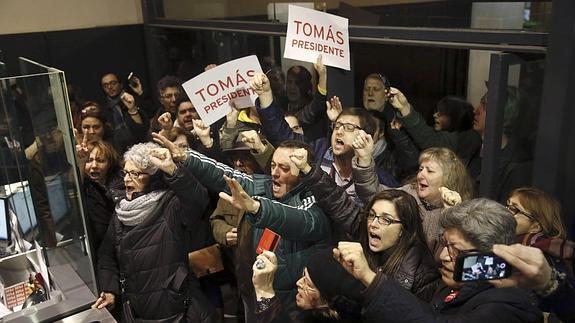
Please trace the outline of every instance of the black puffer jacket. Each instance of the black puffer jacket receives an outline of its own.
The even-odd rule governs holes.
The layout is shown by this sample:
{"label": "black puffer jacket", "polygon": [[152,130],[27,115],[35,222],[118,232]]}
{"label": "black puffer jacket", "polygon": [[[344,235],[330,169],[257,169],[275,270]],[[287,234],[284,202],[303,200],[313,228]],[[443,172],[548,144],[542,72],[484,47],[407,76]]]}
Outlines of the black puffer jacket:
{"label": "black puffer jacket", "polygon": [[517,288],[496,288],[488,283],[472,283],[464,285],[459,291],[458,295],[454,296],[452,289],[442,283],[438,288],[432,301],[428,303],[419,300],[399,286],[394,279],[388,279],[383,273],[378,273],[372,283],[364,292],[363,322],[389,322],[402,323],[414,322],[485,323],[514,323],[543,322],[543,315],[536,307],[534,298],[525,290]]}
{"label": "black puffer jacket", "polygon": [[[186,238],[187,228],[196,226],[200,220],[208,201],[207,192],[195,179],[182,168],[178,168],[174,176],[166,179],[170,188],[155,206],[151,215],[140,224],[130,227],[123,225],[115,215],[110,225],[99,252],[98,276],[101,290],[115,294],[117,306],[129,301],[134,317],[139,319],[156,320],[166,319],[184,313],[186,317],[178,321],[210,322],[209,305],[189,307],[188,304],[206,304],[195,277],[188,270]],[[124,285],[119,282],[125,280]]]}
{"label": "black puffer jacket", "polygon": [[[332,221],[335,229],[338,240],[359,241],[359,231],[367,229],[362,227],[362,218],[361,214],[362,210],[348,194],[342,188],[337,186],[333,180],[317,166],[304,179],[305,184],[310,187],[314,195],[320,197],[318,201],[319,204]],[[423,242],[415,244],[405,256],[397,272],[392,277],[404,288],[410,291],[423,300],[429,301],[437,287],[439,282],[439,275],[437,267],[429,250]]]}

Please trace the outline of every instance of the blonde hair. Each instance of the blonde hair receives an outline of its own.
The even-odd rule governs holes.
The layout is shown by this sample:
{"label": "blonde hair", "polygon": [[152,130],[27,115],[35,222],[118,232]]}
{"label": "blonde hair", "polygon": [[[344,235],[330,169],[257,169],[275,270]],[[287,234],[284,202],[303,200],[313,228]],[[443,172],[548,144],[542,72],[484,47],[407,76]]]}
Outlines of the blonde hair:
{"label": "blonde hair", "polygon": [[561,213],[561,206],[558,200],[541,190],[533,187],[523,187],[512,190],[508,198],[516,197],[523,208],[535,218],[540,225],[543,233],[551,238],[558,238],[565,239],[566,237],[565,227],[562,220]]}
{"label": "blonde hair", "polygon": [[455,191],[459,193],[463,201],[473,199],[475,195],[474,181],[469,174],[465,166],[453,151],[447,148],[433,147],[425,150],[420,154],[419,161],[420,164],[425,161],[433,161],[439,164],[443,173],[442,181],[444,186],[451,190]]}

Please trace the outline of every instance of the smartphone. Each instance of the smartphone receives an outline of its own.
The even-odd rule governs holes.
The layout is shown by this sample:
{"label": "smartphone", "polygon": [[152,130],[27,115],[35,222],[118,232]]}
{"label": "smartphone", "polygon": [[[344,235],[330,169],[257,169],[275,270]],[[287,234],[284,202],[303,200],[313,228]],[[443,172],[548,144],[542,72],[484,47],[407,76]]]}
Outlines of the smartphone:
{"label": "smartphone", "polygon": [[137,86],[137,82],[135,81],[134,74],[133,72],[130,72],[127,78],[128,81],[131,86],[133,87]]}
{"label": "smartphone", "polygon": [[454,281],[465,282],[488,280],[501,279],[509,277],[512,271],[512,267],[502,258],[491,252],[486,252],[482,253],[470,253],[457,257],[454,270]]}
{"label": "smartphone", "polygon": [[266,250],[273,252],[275,252],[276,249],[280,241],[281,237],[280,235],[271,230],[267,228],[266,228],[263,233],[261,237],[257,246],[256,251],[257,254],[261,254]]}

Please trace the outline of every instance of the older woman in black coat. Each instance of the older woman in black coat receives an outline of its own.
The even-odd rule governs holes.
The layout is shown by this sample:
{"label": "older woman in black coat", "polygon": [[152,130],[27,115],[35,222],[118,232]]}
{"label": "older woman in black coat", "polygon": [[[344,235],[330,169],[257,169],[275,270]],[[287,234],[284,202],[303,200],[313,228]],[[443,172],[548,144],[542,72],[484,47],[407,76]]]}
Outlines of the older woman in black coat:
{"label": "older woman in black coat", "polygon": [[125,195],[117,203],[114,217],[110,224],[99,253],[98,274],[99,282],[102,292],[93,307],[100,308],[122,304],[122,321],[149,320],[156,322],[203,322],[212,320],[210,307],[198,287],[197,280],[188,270],[187,251],[187,228],[197,226],[208,201],[207,191],[185,169],[176,167],[168,150],[153,143],[145,143],[132,146],[124,155],[125,162],[123,170],[125,189]]}

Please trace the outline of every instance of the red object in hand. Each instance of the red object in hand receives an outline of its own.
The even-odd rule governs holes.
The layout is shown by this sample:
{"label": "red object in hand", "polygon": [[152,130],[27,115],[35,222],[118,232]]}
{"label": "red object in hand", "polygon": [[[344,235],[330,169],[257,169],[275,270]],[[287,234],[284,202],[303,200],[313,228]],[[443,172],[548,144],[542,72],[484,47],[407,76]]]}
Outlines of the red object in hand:
{"label": "red object in hand", "polygon": [[266,250],[273,252],[275,252],[281,238],[281,236],[271,230],[267,228],[266,228],[263,233],[257,246],[256,251],[257,254],[261,254]]}

